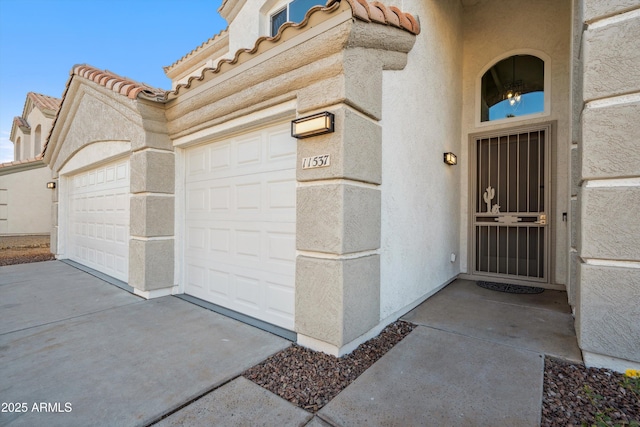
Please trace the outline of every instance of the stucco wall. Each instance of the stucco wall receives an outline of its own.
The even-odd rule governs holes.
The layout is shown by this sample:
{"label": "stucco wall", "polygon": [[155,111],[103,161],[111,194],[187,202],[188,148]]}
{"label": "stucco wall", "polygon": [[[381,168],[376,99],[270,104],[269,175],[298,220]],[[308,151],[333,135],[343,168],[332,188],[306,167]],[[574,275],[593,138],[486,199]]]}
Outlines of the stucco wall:
{"label": "stucco wall", "polygon": [[250,49],[253,47],[256,40],[260,35],[260,15],[259,11],[263,5],[264,0],[246,0],[243,7],[229,24],[229,51],[225,57],[232,58],[238,50],[246,48]]}
{"label": "stucco wall", "polygon": [[637,119],[640,113],[640,57],[637,41],[640,36],[640,2],[619,0],[603,1],[590,0],[584,2],[584,23],[582,41],[583,65],[582,69],[583,91],[580,138],[577,147],[578,157],[573,167],[579,174],[579,187],[575,204],[579,220],[577,229],[576,314],[577,337],[587,366],[602,366],[621,371],[628,368],[640,368],[640,249],[640,224],[637,213],[640,209],[640,150],[637,143],[640,130]]}
{"label": "stucco wall", "polygon": [[42,163],[38,162],[42,165],[37,169],[21,170],[17,172],[0,175],[0,234],[47,234],[51,233],[51,220],[52,190],[46,188],[46,183],[51,180],[51,170]]}
{"label": "stucco wall", "polygon": [[[129,236],[128,284],[134,288],[134,292],[146,298],[166,295],[172,291],[173,281],[173,227],[174,157],[170,139],[167,134],[163,105],[138,99],[131,99],[79,76],[73,76],[65,96],[57,125],[52,134],[44,160],[52,166],[54,178],[59,178],[53,208],[59,218],[67,218],[69,208],[68,191],[72,176],[82,171],[95,168],[116,158],[129,158],[130,163]],[[59,258],[69,257],[66,239],[68,222],[62,219],[53,223],[52,248],[57,248],[56,252]]]}
{"label": "stucco wall", "polygon": [[[443,163],[443,153],[449,151],[460,154],[460,133],[462,41],[461,10],[459,2],[444,0],[425,1],[397,2],[397,6],[419,18],[421,23],[421,31],[409,55],[406,69],[399,71],[387,71],[383,72],[382,152],[381,298],[381,320],[386,318],[427,296],[459,274],[459,220],[458,215],[462,166],[448,166]],[[456,262],[450,262],[451,253],[456,254]]]}
{"label": "stucco wall", "polygon": [[[524,0],[512,0],[506,8],[505,2],[500,0],[467,1],[463,11],[464,45],[464,61],[461,154],[459,158],[459,166],[462,173],[460,206],[461,234],[460,239],[462,272],[470,272],[471,266],[467,259],[469,236],[467,227],[469,216],[468,202],[469,198],[468,179],[468,138],[469,134],[508,128],[519,125],[557,121],[552,158],[552,212],[548,213],[553,237],[551,244],[551,284],[565,284],[567,278],[568,222],[563,221],[563,213],[568,212],[569,170],[568,160],[571,146],[570,100],[571,18],[571,0],[543,0],[532,2]],[[545,96],[550,96],[550,108],[547,114],[533,118],[517,118],[497,124],[486,122],[482,124],[476,121],[479,108],[479,85],[483,72],[492,64],[509,56],[520,53],[536,54],[538,52],[549,57],[550,87],[545,89]]]}
{"label": "stucco wall", "polygon": [[[52,125],[53,119],[45,116],[38,108],[34,108],[27,117],[27,121],[31,127],[31,139],[30,143],[31,147],[30,149],[31,157],[38,156],[42,151],[43,147]],[[36,142],[36,131],[39,125],[40,127],[40,135],[39,148],[35,148]]]}

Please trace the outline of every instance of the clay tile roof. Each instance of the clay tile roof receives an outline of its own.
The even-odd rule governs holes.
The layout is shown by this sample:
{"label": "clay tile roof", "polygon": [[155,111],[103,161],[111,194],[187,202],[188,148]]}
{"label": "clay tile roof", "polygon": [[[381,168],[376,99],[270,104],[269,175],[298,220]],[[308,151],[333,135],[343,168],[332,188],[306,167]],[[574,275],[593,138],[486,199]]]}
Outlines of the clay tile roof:
{"label": "clay tile roof", "polygon": [[85,64],[74,66],[71,72],[71,76],[79,76],[85,78],[114,91],[131,99],[136,99],[141,94],[151,98],[163,97],[165,91],[160,89],[154,88],[145,84],[118,75],[112,72],[95,68]]}
{"label": "clay tile roof", "polygon": [[236,64],[242,55],[252,55],[256,53],[263,42],[276,42],[280,40],[283,32],[289,28],[304,28],[308,23],[312,14],[323,12],[328,13],[334,12],[341,1],[346,1],[351,8],[354,17],[363,21],[393,26],[416,35],[420,33],[420,22],[410,14],[401,11],[395,7],[388,7],[377,1],[370,3],[365,0],[329,0],[325,6],[314,6],[308,10],[304,18],[300,23],[287,22],[280,27],[277,34],[272,37],[261,37],[257,39],[252,49],[241,49],[236,52],[233,59],[223,59],[218,62],[215,68],[208,67],[203,69],[199,76],[191,76],[186,83],[177,85],[174,90],[165,92],[164,101],[177,97],[182,88],[189,89],[194,81],[202,81],[208,73],[219,73],[223,64]]}
{"label": "clay tile roof", "polygon": [[[348,2],[352,9],[355,18],[368,22],[373,22],[390,25],[403,29],[411,33],[416,35],[420,33],[420,26],[418,20],[414,18],[411,14],[400,11],[397,7],[393,6],[388,7],[381,3],[376,1],[370,3],[365,0],[343,0]],[[342,0],[329,0],[326,6],[329,6]]]}
{"label": "clay tile roof", "polygon": [[228,33],[228,29],[223,29],[217,34],[207,40],[200,45],[177,60],[169,66],[164,66],[163,69],[166,72],[170,70],[190,57],[196,54],[202,50]]}
{"label": "clay tile roof", "polygon": [[16,126],[24,128],[30,128],[30,126],[26,120],[23,117],[19,116],[15,116],[13,120],[13,126]]}
{"label": "clay tile roof", "polygon": [[57,111],[59,108],[62,100],[60,98],[56,98],[41,94],[33,92],[28,92],[27,97],[36,105],[41,109],[46,110]]}
{"label": "clay tile roof", "polygon": [[0,163],[0,168],[8,167],[23,164],[37,162],[42,160],[43,159],[43,155],[42,153],[37,156],[33,158],[18,160],[2,163]]}
{"label": "clay tile roof", "polygon": [[[85,64],[74,65],[71,71],[60,104],[61,106],[64,101],[74,76],[78,76],[90,80],[104,87],[131,99],[135,99],[141,95],[145,98],[158,101],[165,97],[165,91],[118,75],[112,72],[106,70],[102,70]],[[52,124],[51,129],[43,147],[42,154],[46,152],[50,138],[57,123],[59,114],[56,114]]]}

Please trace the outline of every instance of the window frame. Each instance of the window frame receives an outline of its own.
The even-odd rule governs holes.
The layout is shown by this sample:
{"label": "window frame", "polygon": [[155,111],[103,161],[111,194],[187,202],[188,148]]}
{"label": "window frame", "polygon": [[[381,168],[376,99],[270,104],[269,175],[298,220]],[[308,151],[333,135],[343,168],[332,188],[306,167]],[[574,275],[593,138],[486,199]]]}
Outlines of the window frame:
{"label": "window frame", "polygon": [[[551,115],[551,74],[552,70],[551,63],[551,57],[547,54],[541,51],[532,49],[517,49],[511,51],[505,52],[489,61],[481,70],[476,77],[474,82],[475,86],[475,99],[474,108],[475,126],[480,128],[506,124],[519,123],[543,117],[547,117]],[[482,121],[481,113],[482,103],[482,79],[486,72],[497,63],[514,55],[528,55],[535,56],[544,62],[544,95],[543,110],[539,112],[508,118],[504,118],[493,120]]]}

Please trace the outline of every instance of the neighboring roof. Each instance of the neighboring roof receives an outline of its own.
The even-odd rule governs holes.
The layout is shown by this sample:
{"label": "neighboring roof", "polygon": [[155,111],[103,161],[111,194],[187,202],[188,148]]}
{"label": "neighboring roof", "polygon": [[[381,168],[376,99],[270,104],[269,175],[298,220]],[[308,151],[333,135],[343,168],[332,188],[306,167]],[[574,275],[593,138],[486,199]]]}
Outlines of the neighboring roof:
{"label": "neighboring roof", "polygon": [[13,124],[12,126],[13,128],[18,127],[23,128],[23,131],[30,129],[30,125],[28,123],[24,118],[20,116],[16,116],[13,120]]}
{"label": "neighboring roof", "polygon": [[[32,101],[34,105],[42,110],[49,111],[55,114],[59,108],[62,100],[60,98],[56,98],[49,96],[33,92],[29,92],[27,95],[27,99]],[[29,112],[23,112],[23,117],[27,116]],[[25,110],[27,107],[28,101],[25,105]]]}
{"label": "neighboring roof", "polygon": [[271,37],[264,36],[257,39],[252,49],[241,49],[237,51],[232,59],[221,59],[214,68],[208,67],[203,69],[199,76],[191,76],[186,83],[177,85],[174,90],[165,92],[164,101],[177,97],[182,88],[189,89],[193,81],[202,81],[207,73],[218,73],[224,64],[236,64],[243,55],[253,55],[258,51],[261,44],[265,42],[276,42],[280,40],[283,32],[289,28],[302,28],[306,26],[312,16],[317,13],[333,13],[337,8],[341,1],[346,1],[350,6],[353,17],[362,21],[392,26],[416,35],[420,33],[420,25],[418,20],[408,13],[404,13],[394,6],[388,7],[377,1],[370,3],[366,0],[329,0],[326,6],[314,6],[307,12],[303,21],[299,23],[287,22],[280,27],[277,34]]}
{"label": "neighboring roof", "polygon": [[2,163],[0,165],[0,175],[10,174],[24,170],[32,169],[44,166],[43,160],[43,156],[44,155],[40,154],[34,158],[20,160]]}
{"label": "neighboring roof", "polygon": [[210,38],[194,49],[186,54],[176,61],[170,65],[163,67],[164,73],[169,73],[176,67],[197,54],[216,44],[221,38],[228,36],[228,28],[222,30],[217,34]]}
{"label": "neighboring roof", "polygon": [[[112,72],[106,70],[102,70],[85,64],[74,65],[70,72],[60,104],[61,107],[64,102],[72,81],[76,77],[80,77],[89,80],[130,99],[135,99],[141,96],[146,99],[158,101],[164,97],[165,91],[118,75]],[[48,136],[44,145],[42,153],[44,154],[48,146],[50,137],[54,130],[59,116],[60,108],[53,122]]]}
{"label": "neighboring roof", "polygon": [[54,116],[57,112],[61,103],[61,99],[33,92],[27,93],[22,115],[20,116],[14,117],[10,134],[10,139],[12,142],[15,136],[15,132],[18,127],[22,129],[23,132],[28,133],[31,128],[30,124],[26,120],[34,107],[37,107],[45,116],[50,118]]}

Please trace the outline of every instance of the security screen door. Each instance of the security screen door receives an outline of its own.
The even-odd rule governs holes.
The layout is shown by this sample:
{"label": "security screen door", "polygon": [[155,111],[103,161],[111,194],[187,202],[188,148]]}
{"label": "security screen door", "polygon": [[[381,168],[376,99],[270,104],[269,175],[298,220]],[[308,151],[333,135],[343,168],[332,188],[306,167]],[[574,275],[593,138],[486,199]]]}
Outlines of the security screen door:
{"label": "security screen door", "polygon": [[548,282],[549,214],[550,210],[549,153],[550,126],[508,132],[487,137],[483,136],[475,137],[475,166],[473,192],[473,252],[474,274],[541,282]]}

